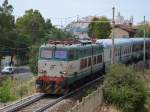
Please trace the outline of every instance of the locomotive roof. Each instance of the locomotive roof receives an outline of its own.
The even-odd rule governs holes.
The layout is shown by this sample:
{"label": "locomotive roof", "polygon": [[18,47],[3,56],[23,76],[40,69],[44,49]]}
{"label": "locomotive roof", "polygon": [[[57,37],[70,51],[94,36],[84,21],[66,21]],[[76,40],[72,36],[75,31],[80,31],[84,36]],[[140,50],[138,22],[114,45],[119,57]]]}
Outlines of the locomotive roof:
{"label": "locomotive roof", "polygon": [[[44,44],[43,46],[42,44],[40,48],[55,48],[53,47],[62,48],[69,49],[73,48],[71,49],[76,48],[74,49],[78,48],[76,49],[80,48],[78,49],[83,48],[87,48],[92,46],[90,45],[95,46],[99,46],[96,44],[84,44],[86,45],[80,44],[74,44],[70,45],[58,44],[57,45],[51,44]],[[102,45],[101,44],[101,46],[102,46]]]}

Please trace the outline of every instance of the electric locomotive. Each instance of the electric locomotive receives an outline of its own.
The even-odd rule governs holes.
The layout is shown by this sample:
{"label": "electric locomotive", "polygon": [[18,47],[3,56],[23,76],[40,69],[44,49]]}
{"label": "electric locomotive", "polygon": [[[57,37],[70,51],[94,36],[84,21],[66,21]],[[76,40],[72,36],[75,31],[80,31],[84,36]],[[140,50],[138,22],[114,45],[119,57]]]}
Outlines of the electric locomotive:
{"label": "electric locomotive", "polygon": [[71,89],[81,86],[81,84],[85,83],[89,81],[93,78],[98,77],[98,76],[94,73],[103,71],[103,46],[100,44],[94,44],[90,41],[80,41],[80,43],[74,43],[59,41],[52,41],[48,44],[46,44],[41,46],[39,51],[38,70],[38,77],[36,81],[37,91],[39,92],[43,92],[51,94],[63,94],[67,93]]}

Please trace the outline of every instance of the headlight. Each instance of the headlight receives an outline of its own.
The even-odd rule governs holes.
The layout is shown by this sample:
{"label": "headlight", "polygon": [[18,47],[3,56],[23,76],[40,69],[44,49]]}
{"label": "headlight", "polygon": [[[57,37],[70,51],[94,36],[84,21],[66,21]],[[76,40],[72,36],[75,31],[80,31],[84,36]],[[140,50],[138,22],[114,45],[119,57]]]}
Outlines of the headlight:
{"label": "headlight", "polygon": [[44,70],[40,70],[39,73],[48,73]]}
{"label": "headlight", "polygon": [[66,75],[67,73],[67,71],[60,71],[60,74]]}

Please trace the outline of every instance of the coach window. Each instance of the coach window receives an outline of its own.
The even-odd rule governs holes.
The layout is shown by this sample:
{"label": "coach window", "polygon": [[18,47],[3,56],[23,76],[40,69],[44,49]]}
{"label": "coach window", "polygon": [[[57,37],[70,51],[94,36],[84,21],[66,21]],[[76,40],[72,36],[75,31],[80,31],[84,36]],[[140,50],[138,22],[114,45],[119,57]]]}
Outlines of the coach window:
{"label": "coach window", "polygon": [[84,67],[84,62],[83,58],[80,62],[80,69],[83,69]]}
{"label": "coach window", "polygon": [[102,55],[98,55],[97,58],[97,64],[102,62]]}
{"label": "coach window", "polygon": [[121,47],[120,49],[119,52],[120,50],[119,54],[121,57]]}
{"label": "coach window", "polygon": [[85,63],[83,64],[85,64],[84,66],[86,69],[87,65],[87,59],[84,59]]}
{"label": "coach window", "polygon": [[94,64],[96,64],[96,56],[94,56],[93,63]]}
{"label": "coach window", "polygon": [[118,51],[117,47],[115,51],[115,56],[117,56]]}
{"label": "coach window", "polygon": [[118,56],[120,56],[120,48],[118,48]]}
{"label": "coach window", "polygon": [[128,47],[126,47],[126,54],[128,54]]}
{"label": "coach window", "polygon": [[88,58],[88,66],[91,66],[91,58],[92,57]]}

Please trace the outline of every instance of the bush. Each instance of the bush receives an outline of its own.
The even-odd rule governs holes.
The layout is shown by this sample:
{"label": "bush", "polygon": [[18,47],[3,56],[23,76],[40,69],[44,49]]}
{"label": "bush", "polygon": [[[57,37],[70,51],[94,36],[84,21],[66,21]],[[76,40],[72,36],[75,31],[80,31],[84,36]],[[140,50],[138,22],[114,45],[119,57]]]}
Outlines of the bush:
{"label": "bush", "polygon": [[139,74],[135,72],[135,71],[132,66],[128,67],[127,67],[124,65],[119,64],[117,65],[111,65],[109,70],[104,81],[104,98],[107,103],[115,105],[116,107],[120,109],[124,112],[141,112],[141,111],[144,107],[145,99],[146,97],[143,82],[142,82]]}
{"label": "bush", "polygon": [[6,79],[8,80],[3,81],[0,87],[0,102],[5,102],[10,101],[15,99],[15,95],[14,97],[11,87],[12,89],[12,81],[10,79]]}
{"label": "bush", "polygon": [[39,49],[39,45],[34,45],[36,46],[32,46],[31,51],[30,57],[29,64],[31,71],[35,74],[37,74],[38,70],[38,57]]}

